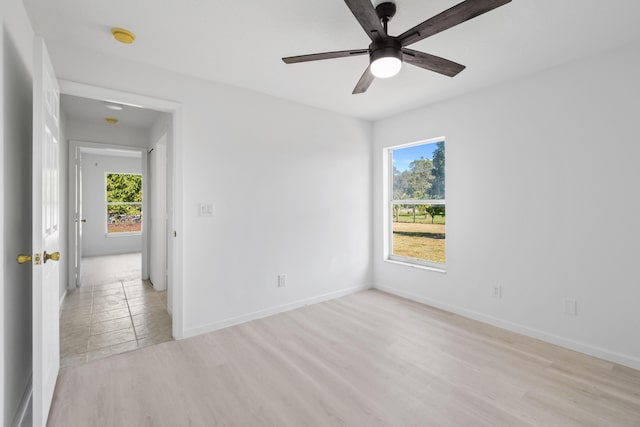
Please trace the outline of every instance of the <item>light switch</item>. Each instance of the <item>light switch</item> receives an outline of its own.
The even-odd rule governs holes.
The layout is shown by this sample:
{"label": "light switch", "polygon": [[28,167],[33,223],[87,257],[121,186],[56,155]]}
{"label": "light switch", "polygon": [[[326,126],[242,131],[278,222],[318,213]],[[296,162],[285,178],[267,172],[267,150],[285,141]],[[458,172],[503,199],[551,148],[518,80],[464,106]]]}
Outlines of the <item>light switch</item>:
{"label": "light switch", "polygon": [[214,214],[214,205],[211,203],[199,203],[198,208],[198,215],[201,217],[212,217]]}

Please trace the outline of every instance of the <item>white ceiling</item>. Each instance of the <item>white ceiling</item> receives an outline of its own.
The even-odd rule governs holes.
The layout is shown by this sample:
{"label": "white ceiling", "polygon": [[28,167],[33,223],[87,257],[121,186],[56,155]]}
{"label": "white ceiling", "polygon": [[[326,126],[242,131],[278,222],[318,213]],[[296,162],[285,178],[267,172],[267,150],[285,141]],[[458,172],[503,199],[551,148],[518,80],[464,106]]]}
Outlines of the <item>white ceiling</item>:
{"label": "white ceiling", "polygon": [[123,109],[119,111],[109,109],[105,106],[105,102],[102,101],[61,94],[61,108],[67,119],[93,123],[98,123],[104,125],[106,117],[112,117],[118,119],[118,123],[111,126],[115,126],[142,129],[150,129],[152,125],[157,118],[162,113],[155,111],[126,105],[122,105]]}
{"label": "white ceiling", "polygon": [[[99,2],[83,0],[24,0],[36,32],[50,39],[190,75],[247,88],[310,105],[358,117],[374,120],[554,66],[640,40],[640,0],[515,0],[504,6],[418,43],[411,47],[464,64],[468,68],[452,79],[405,64],[399,75],[391,79],[376,80],[365,94],[351,95],[352,90],[368,63],[367,56],[286,65],[279,59],[284,56],[339,50],[367,48],[369,40],[342,0],[255,0],[233,1],[181,0],[116,0]],[[461,0],[396,0],[398,12],[390,24],[390,34],[397,34],[454,5]],[[133,30],[137,36],[136,43],[128,46],[114,42],[108,30],[115,25]]]}

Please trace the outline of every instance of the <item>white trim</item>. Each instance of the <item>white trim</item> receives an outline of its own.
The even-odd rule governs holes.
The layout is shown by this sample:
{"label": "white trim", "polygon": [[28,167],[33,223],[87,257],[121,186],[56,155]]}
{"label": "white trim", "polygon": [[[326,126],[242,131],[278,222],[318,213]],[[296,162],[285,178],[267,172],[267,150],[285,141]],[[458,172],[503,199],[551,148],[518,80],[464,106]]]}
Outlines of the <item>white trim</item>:
{"label": "white trim", "polygon": [[78,175],[78,162],[79,162],[77,149],[72,146],[72,142],[68,140],[68,146],[67,187],[67,211],[68,219],[67,234],[68,254],[73,256],[68,256],[67,278],[67,288],[72,290],[77,288],[79,280],[77,276],[76,259],[76,220],[80,221],[83,218],[76,218],[75,214],[77,209],[78,191],[77,185]]}
{"label": "white trim", "polygon": [[[114,154],[109,154],[115,151],[122,152],[128,151],[139,152],[140,156],[134,157],[141,159],[143,154],[147,148],[134,146],[116,144],[73,139],[68,142],[76,144],[82,154],[97,154],[97,150],[102,150],[106,152],[102,155],[118,157]],[[83,149],[91,149],[87,151]]]}
{"label": "white trim", "polygon": [[390,151],[399,148],[406,148],[415,146],[428,144],[440,142],[446,142],[445,136],[441,136],[439,137],[431,138],[423,140],[412,142],[407,143],[403,143],[391,146],[387,146],[383,149]]}
{"label": "white trim", "polygon": [[62,306],[67,295],[67,291],[65,288],[65,290],[61,296],[59,302],[59,306]]}
{"label": "white trim", "polygon": [[[383,236],[387,236],[383,241],[383,259],[384,261],[446,273],[446,263],[440,263],[432,261],[398,255],[393,253],[393,209],[394,205],[439,205],[446,206],[446,199],[429,199],[419,200],[411,199],[401,200],[393,199],[393,151],[399,149],[442,142],[446,144],[446,138],[442,136],[440,137],[404,144],[397,145],[383,148],[383,165],[382,169],[383,173]],[[414,220],[415,218],[415,207],[414,209]]]}
{"label": "white trim", "polygon": [[65,80],[59,80],[60,92],[69,95],[86,98],[110,101],[125,105],[156,110],[171,113],[180,108],[180,104],[176,102],[122,91]]}
{"label": "white trim", "polygon": [[440,273],[446,273],[447,271],[444,264],[432,263],[432,264],[422,260],[405,257],[394,255],[388,255],[390,256],[383,261],[394,264],[426,270],[432,271]]}
{"label": "white trim", "polygon": [[[4,37],[5,31],[12,34],[12,31],[5,27],[4,20],[8,7],[3,3],[0,13],[0,19],[3,24],[3,31],[0,31],[0,57],[4,63],[0,67],[0,91],[3,95],[3,102],[0,103],[0,133],[1,137],[0,148],[0,188],[3,192],[3,197],[0,198],[0,241],[5,242],[4,230],[5,226],[5,213],[4,191],[6,190],[4,177],[5,173],[5,153],[8,142],[5,137],[4,123],[5,119],[5,107],[7,95],[5,95],[4,60],[5,56],[4,49],[5,44]],[[0,339],[0,395],[2,398],[0,401],[0,420],[4,420],[5,410],[5,401],[4,396],[6,392],[5,375],[5,349],[6,345],[5,326],[5,318],[4,285],[3,290],[0,294],[0,331],[2,331],[2,336]],[[0,264],[0,275],[3,279],[3,285],[6,278],[5,273],[6,269],[4,261],[8,259],[5,255],[4,244],[0,246],[0,259],[3,260]]]}
{"label": "white trim", "polygon": [[328,293],[313,297],[296,301],[289,303],[249,313],[235,317],[224,319],[216,322],[185,330],[184,338],[186,338],[214,331],[232,326],[270,316],[302,307],[345,296],[366,290],[371,289],[372,285],[361,285]]}
{"label": "white trim", "polygon": [[173,239],[169,239],[171,250],[168,255],[173,258],[168,267],[169,271],[167,287],[173,285],[173,303],[171,308],[173,337],[179,339],[184,337],[184,313],[183,306],[184,302],[183,275],[183,241],[182,230],[184,205],[183,207],[182,138],[182,106],[177,106],[173,113],[172,158],[173,173],[172,178],[172,214],[170,232],[173,231]]}
{"label": "white trim", "polygon": [[402,263],[408,265],[413,265],[424,268],[436,270],[442,272],[446,272],[446,264],[433,261],[416,258],[409,257],[405,256],[397,255],[390,253],[388,257],[385,260],[385,261]]}
{"label": "white trim", "polygon": [[[149,220],[148,215],[145,215],[144,212],[149,212],[148,206],[149,192],[149,188],[148,153],[147,149],[143,149],[141,161],[142,181],[141,232],[142,246],[142,252],[141,259],[142,263],[141,276],[143,280],[149,280],[149,248],[148,244],[149,226],[148,228]],[[105,182],[105,203],[106,201],[106,180]],[[105,209],[105,215],[108,208],[108,205]]]}
{"label": "white trim", "polygon": [[[144,224],[145,224],[145,219],[143,213],[145,210],[146,205],[145,200],[149,198],[149,194],[145,194],[145,189],[149,187],[144,182],[149,179],[147,167],[145,167],[142,150],[141,152],[141,173],[115,172],[105,171],[104,189],[105,191],[104,197],[105,207],[104,211],[105,217],[105,237],[109,238],[111,237],[142,236],[146,236]],[[117,175],[139,175],[141,178],[141,202],[108,202],[107,186],[108,184],[107,180],[110,174]],[[141,223],[140,221],[141,231],[121,232],[114,232],[110,233],[108,229],[109,223],[108,211],[110,205],[140,205],[141,215]],[[142,278],[146,280],[149,278],[148,274],[145,275],[145,261],[143,258],[142,263]],[[142,252],[144,255],[147,249],[143,242],[143,248]]]}
{"label": "white trim", "polygon": [[[389,169],[390,171],[392,168],[391,161],[392,157],[389,150],[385,148],[382,151],[382,195],[380,208],[382,212],[382,225],[383,229],[382,238],[382,254],[383,260],[387,260],[391,251],[390,251],[392,239],[392,228],[390,225],[390,219],[393,214],[392,209],[388,206],[389,195],[392,194],[392,186],[393,181],[390,177]],[[372,220],[372,235],[376,235],[376,230],[377,224]],[[375,251],[372,256],[376,256]]]}
{"label": "white trim", "polygon": [[427,199],[423,200],[405,199],[395,199],[390,201],[390,205],[446,205],[445,199]]}
{"label": "white trim", "polygon": [[466,309],[420,296],[388,286],[380,285],[373,285],[375,289],[421,303],[485,323],[504,329],[553,344],[588,355],[630,367],[636,369],[640,369],[640,358],[612,351],[533,328],[482,313]]}
{"label": "white trim", "polygon": [[30,377],[26,386],[23,394],[19,403],[18,408],[15,415],[11,425],[13,427],[21,427],[26,416],[30,401],[31,401],[33,392],[33,388],[32,377]]}
{"label": "white trim", "polygon": [[108,232],[104,234],[104,237],[109,238],[132,237],[141,236],[142,236],[144,232],[116,232],[108,233]]}
{"label": "white trim", "polygon": [[183,219],[182,190],[183,181],[182,176],[182,143],[183,137],[182,120],[182,105],[177,102],[135,94],[123,91],[64,80],[59,80],[60,93],[69,95],[102,100],[110,100],[122,104],[133,105],[169,113],[172,115],[172,142],[172,168],[173,174],[171,178],[173,190],[173,196],[171,226],[171,231],[176,233],[172,241],[170,257],[172,257],[171,270],[168,276],[169,286],[173,286],[173,306],[171,310],[173,315],[172,330],[174,339],[184,338],[183,280],[183,268],[182,223]]}
{"label": "white trim", "polygon": [[[80,198],[78,180],[78,167],[82,162],[80,155],[86,152],[84,149],[90,149],[89,154],[95,154],[102,149],[105,153],[104,155],[109,156],[109,152],[117,151],[122,152],[126,151],[140,154],[139,158],[142,163],[146,152],[146,148],[140,147],[71,139],[68,144],[69,159],[68,174],[68,192],[69,196],[68,201],[68,248],[69,253],[75,255],[72,257],[68,257],[68,281],[67,288],[72,290],[77,288],[81,277],[76,277],[75,258],[76,251],[75,236],[77,226],[76,221],[82,218],[76,218],[77,203]],[[105,175],[105,198],[104,196],[105,227],[106,229],[106,173]],[[144,177],[144,171],[141,164],[142,172],[138,174]],[[142,236],[144,232],[144,227],[142,227],[142,232],[136,232]],[[105,231],[105,237],[113,237]],[[143,198],[144,196],[144,179],[143,181]]]}

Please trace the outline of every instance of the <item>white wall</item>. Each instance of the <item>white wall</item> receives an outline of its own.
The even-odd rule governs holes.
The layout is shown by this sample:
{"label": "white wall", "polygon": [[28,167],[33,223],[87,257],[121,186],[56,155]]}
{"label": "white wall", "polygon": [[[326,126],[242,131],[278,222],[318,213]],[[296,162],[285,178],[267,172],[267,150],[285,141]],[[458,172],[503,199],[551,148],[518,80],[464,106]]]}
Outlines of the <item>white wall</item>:
{"label": "white wall", "polygon": [[19,411],[22,398],[29,387],[32,368],[32,328],[31,265],[17,265],[15,260],[18,253],[31,254],[31,180],[32,162],[31,158],[32,136],[32,82],[33,32],[21,2],[16,0],[2,2],[0,46],[1,69],[0,87],[2,95],[2,104],[0,108],[0,131],[2,142],[0,153],[0,179],[3,194],[0,198],[0,241],[2,288],[0,295],[0,323],[1,329],[0,366],[1,370],[0,411],[0,424],[10,425]]}
{"label": "white wall", "polygon": [[95,123],[69,119],[67,122],[67,136],[69,140],[98,143],[119,145],[137,147],[148,147],[149,143],[149,131],[144,129],[127,127],[120,125],[112,125],[105,123]]}
{"label": "white wall", "polygon": [[83,256],[98,256],[138,252],[142,251],[142,235],[106,235],[106,174],[111,172],[116,173],[127,173],[142,174],[141,158],[135,158],[82,153],[82,194],[83,216],[86,221],[83,225],[83,235],[82,239]]}
{"label": "white wall", "polygon": [[[236,321],[298,304],[328,294],[335,295],[356,287],[371,286],[371,220],[371,127],[369,123],[245,90],[186,77],[141,65],[52,43],[53,64],[61,78],[182,102],[181,142],[183,176],[182,189],[183,229],[176,230],[184,248],[182,283],[184,290],[184,333],[189,335],[219,327]],[[197,217],[198,202],[213,202],[216,212],[212,218]],[[288,285],[282,289],[276,286],[278,273],[288,274]],[[108,71],[117,68],[122,72],[115,74]]]}
{"label": "white wall", "polygon": [[[640,368],[640,323],[638,319],[640,292],[637,269],[640,240],[638,184],[640,179],[637,115],[640,96],[640,49],[637,45],[545,72],[375,123],[374,130],[374,279],[377,287],[599,356]],[[447,207],[447,274],[443,274],[389,263],[383,260],[382,152],[386,146],[446,135]],[[574,317],[563,314],[563,298],[578,299],[578,315]],[[491,286],[502,285],[503,299],[491,298]]]}

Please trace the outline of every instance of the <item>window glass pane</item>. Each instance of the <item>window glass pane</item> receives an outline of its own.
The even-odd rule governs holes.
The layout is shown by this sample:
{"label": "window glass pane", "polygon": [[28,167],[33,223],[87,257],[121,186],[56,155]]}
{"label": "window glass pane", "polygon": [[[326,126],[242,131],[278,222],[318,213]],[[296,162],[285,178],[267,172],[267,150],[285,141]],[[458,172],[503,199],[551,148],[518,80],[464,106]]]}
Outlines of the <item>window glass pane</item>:
{"label": "window glass pane", "polygon": [[392,194],[393,200],[416,200],[445,199],[445,142],[441,141],[402,148],[392,150],[393,178],[393,189]]}
{"label": "window glass pane", "polygon": [[392,184],[390,226],[392,232],[390,254],[409,262],[413,260],[419,264],[423,261],[427,263],[446,264],[445,241],[446,214],[445,205],[445,141],[436,141],[394,149],[390,151],[392,163],[391,178]]}
{"label": "window glass pane", "polygon": [[142,176],[138,174],[127,174],[109,173],[107,176],[107,202],[142,202]]}
{"label": "window glass pane", "polygon": [[108,173],[106,181],[107,215],[107,233],[132,232],[140,232],[142,228],[142,176],[139,174],[130,174]]}
{"label": "window glass pane", "polygon": [[129,232],[140,232],[142,229],[142,204],[109,204],[107,207],[107,227],[108,233]]}
{"label": "window glass pane", "polygon": [[424,205],[407,205],[393,204],[392,209],[392,255],[417,259],[432,262],[444,264],[446,260],[445,251],[445,230],[446,218],[445,205],[430,204]]}

